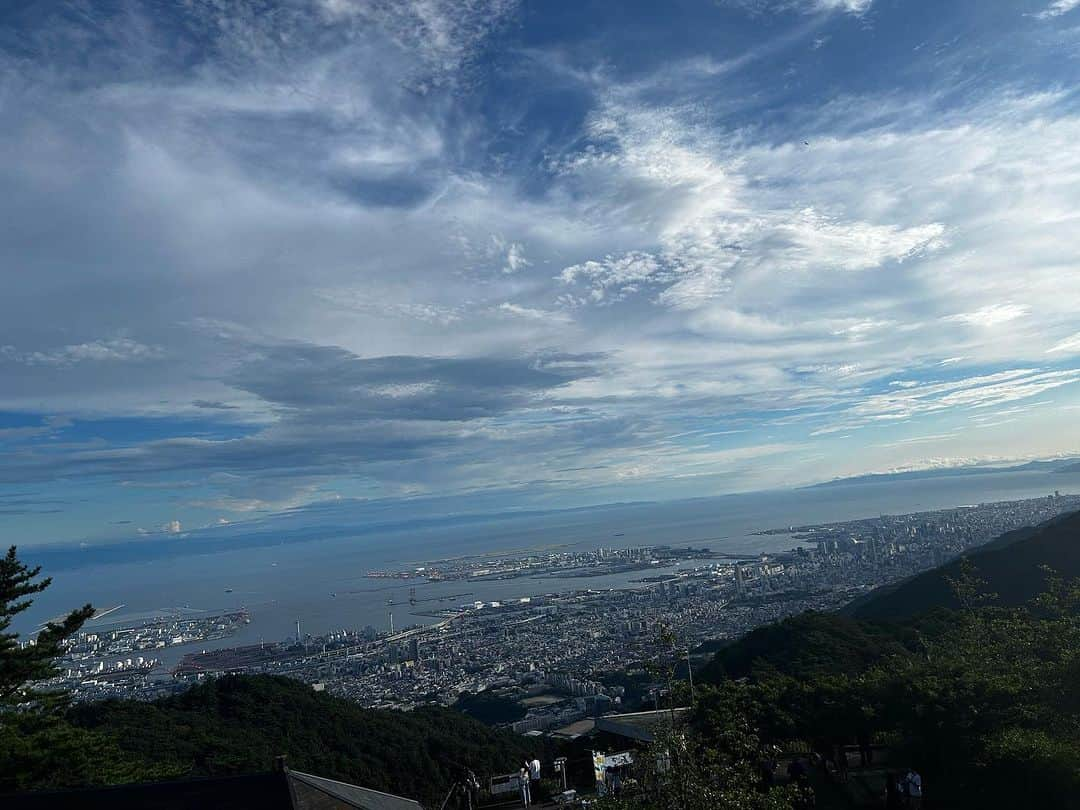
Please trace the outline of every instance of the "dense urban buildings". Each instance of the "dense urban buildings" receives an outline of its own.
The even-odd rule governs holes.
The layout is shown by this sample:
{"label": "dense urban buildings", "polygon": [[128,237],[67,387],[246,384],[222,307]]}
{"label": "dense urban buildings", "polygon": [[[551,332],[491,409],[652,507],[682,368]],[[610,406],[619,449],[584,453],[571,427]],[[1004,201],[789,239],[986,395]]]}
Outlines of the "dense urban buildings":
{"label": "dense urban buildings", "polygon": [[[582,719],[649,700],[652,681],[641,665],[663,656],[694,666],[695,651],[702,643],[738,636],[757,626],[809,609],[832,610],[868,591],[938,565],[1011,530],[1035,524],[1080,507],[1080,496],[1055,494],[1047,497],[811,526],[762,528],[762,533],[789,536],[795,545],[787,552],[744,557],[706,548],[661,546],[473,557],[436,561],[402,571],[372,571],[368,576],[462,581],[461,599],[413,600],[397,607],[400,626],[409,614],[436,620],[431,624],[381,632],[371,627],[319,636],[300,635],[277,643],[189,653],[171,673],[156,665],[155,649],[223,637],[258,616],[240,612],[211,616],[178,616],[130,626],[80,632],[62,662],[62,684],[80,699],[116,696],[150,697],[179,689],[206,676],[226,672],[261,672],[287,675],[367,706],[407,708],[426,703],[455,704],[462,696],[484,694],[502,707],[504,721],[522,734],[566,729]],[[474,600],[466,585],[492,579],[522,579],[521,597],[497,602]],[[581,578],[581,588],[563,592],[546,592],[543,579],[553,573]],[[590,589],[590,579],[614,573],[630,574],[625,588]],[[672,641],[660,642],[661,627]]]}

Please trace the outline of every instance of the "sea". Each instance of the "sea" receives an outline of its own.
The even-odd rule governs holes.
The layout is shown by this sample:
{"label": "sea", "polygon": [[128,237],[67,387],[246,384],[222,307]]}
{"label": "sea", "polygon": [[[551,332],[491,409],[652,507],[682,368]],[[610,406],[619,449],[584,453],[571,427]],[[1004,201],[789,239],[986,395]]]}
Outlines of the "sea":
{"label": "sea", "polygon": [[[99,561],[87,554],[86,563],[49,570],[48,554],[41,561],[54,582],[19,619],[13,629],[26,634],[48,620],[88,602],[100,608],[124,606],[90,625],[126,624],[172,612],[199,614],[246,608],[252,622],[230,638],[165,650],[166,665],[187,652],[294,638],[298,621],[304,634],[321,635],[341,629],[388,628],[392,612],[395,629],[438,620],[421,612],[480,600],[497,601],[571,590],[633,587],[641,572],[588,578],[524,577],[506,580],[430,583],[420,578],[405,581],[367,578],[370,570],[404,570],[434,560],[474,555],[686,544],[746,556],[792,548],[796,543],[787,535],[761,535],[759,531],[893,514],[903,514],[984,503],[1080,492],[1080,473],[1023,471],[901,480],[888,479],[801,489],[739,494],[679,501],[624,504],[526,515],[506,514],[443,525],[427,523],[358,534],[262,542],[233,549],[215,546],[158,559]],[[26,546],[19,555],[35,563],[34,547]],[[416,607],[409,606],[410,590],[415,589]]]}

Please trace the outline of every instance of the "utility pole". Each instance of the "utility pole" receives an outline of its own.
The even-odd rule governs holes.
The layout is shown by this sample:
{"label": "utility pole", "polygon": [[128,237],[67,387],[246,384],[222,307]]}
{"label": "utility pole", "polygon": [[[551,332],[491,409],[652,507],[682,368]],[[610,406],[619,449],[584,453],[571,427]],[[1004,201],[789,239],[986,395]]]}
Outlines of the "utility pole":
{"label": "utility pole", "polygon": [[677,649],[675,636],[671,629],[661,623],[658,653],[662,663],[665,656],[665,646],[671,656],[671,666],[661,666],[666,673],[667,679],[671,729],[674,734],[675,722],[675,699],[674,678],[677,665]]}
{"label": "utility pole", "polygon": [[559,757],[554,760],[554,769],[561,774],[561,779],[563,792],[567,792],[567,776],[566,767],[567,757]]}
{"label": "utility pole", "polygon": [[688,670],[690,693],[691,707],[695,707],[695,696],[690,650],[689,648],[686,648],[686,659]]}

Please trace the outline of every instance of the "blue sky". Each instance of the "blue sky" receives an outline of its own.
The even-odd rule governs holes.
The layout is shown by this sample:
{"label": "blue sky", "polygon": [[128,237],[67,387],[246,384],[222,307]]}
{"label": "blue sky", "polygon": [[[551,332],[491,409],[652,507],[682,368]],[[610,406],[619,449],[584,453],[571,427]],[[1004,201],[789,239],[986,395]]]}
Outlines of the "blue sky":
{"label": "blue sky", "polygon": [[862,473],[1071,455],[1080,452],[1080,240],[1080,1],[738,0],[621,3],[494,0],[194,0],[180,2],[5,2],[0,16],[0,414],[0,538],[24,544],[156,537],[287,514],[294,526],[328,507],[408,514],[573,506],[619,500],[686,497],[791,485]]}

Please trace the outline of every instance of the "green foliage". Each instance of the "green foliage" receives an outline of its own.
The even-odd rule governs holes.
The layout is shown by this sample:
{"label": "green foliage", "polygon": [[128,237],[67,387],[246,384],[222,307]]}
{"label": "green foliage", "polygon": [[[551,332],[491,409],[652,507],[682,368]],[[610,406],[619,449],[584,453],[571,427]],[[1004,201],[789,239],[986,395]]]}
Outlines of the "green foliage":
{"label": "green foliage", "polygon": [[959,560],[918,575],[895,587],[876,592],[852,607],[851,613],[859,618],[896,621],[905,621],[936,608],[961,609],[965,594],[956,590],[953,583],[964,577],[964,568],[977,571],[983,582],[979,595],[995,594],[997,604],[1010,607],[1023,607],[1045,590],[1046,566],[1067,579],[1080,577],[1080,512],[1048,522],[1035,529],[1025,529],[1010,533],[976,551],[966,560]]}
{"label": "green foliage", "polygon": [[[1080,585],[1043,570],[1043,591],[1027,607],[997,607],[981,581],[983,572],[958,564],[950,574],[955,610],[921,617],[891,628],[904,643],[886,643],[869,656],[844,656],[844,666],[818,666],[831,652],[853,650],[876,632],[866,623],[809,617],[810,630],[792,637],[792,628],[808,629],[802,622],[785,622],[747,642],[747,650],[726,651],[730,660],[750,663],[746,682],[721,681],[716,690],[702,693],[699,716],[745,717],[767,741],[803,740],[852,741],[863,731],[889,742],[896,762],[915,765],[923,774],[929,797],[946,806],[975,807],[1065,806],[1080,789]],[[763,648],[763,637],[778,645],[789,639],[793,648],[755,657],[752,652]],[[705,727],[706,736],[718,734],[722,724],[713,721]]]}
{"label": "green foliage", "polygon": [[131,777],[140,780],[164,772],[178,776],[244,773],[268,770],[275,755],[286,754],[291,768],[431,801],[447,789],[464,765],[481,775],[514,770],[534,748],[524,737],[493,730],[455,711],[433,707],[404,712],[365,709],[352,702],[313,691],[310,687],[286,678],[263,676],[229,676],[203,683],[179,695],[148,703],[115,700],[72,707],[68,717],[74,727],[113,740],[125,759],[143,763]]}
{"label": "green foliage", "polygon": [[673,729],[661,734],[651,746],[637,755],[635,771],[639,780],[639,788],[628,795],[604,799],[599,806],[613,810],[786,810],[798,806],[799,789],[794,786],[763,786],[754,765],[765,755],[759,741],[744,717],[735,715],[713,729],[714,734]]}
{"label": "green foliage", "polygon": [[512,723],[525,717],[527,713],[518,701],[508,697],[487,692],[482,692],[476,694],[466,693],[461,695],[455,703],[454,708],[487,725],[494,725]]}
{"label": "green foliage", "polygon": [[799,673],[807,677],[833,673],[859,671],[890,654],[901,650],[896,631],[834,614],[809,611],[774,624],[755,629],[738,641],[720,650],[700,675],[702,681],[718,682],[726,677],[741,678],[766,665],[782,673]]}
{"label": "green foliage", "polygon": [[0,558],[0,703],[22,703],[37,696],[28,694],[24,688],[28,682],[47,679],[56,673],[53,662],[60,652],[64,641],[73,635],[94,612],[91,606],[87,605],[71,613],[59,624],[51,622],[38,634],[34,645],[20,647],[18,634],[8,632],[14,617],[31,607],[33,596],[45,590],[51,583],[51,577],[35,582],[40,573],[40,567],[29,568],[16,557],[16,546],[11,546],[6,555]]}
{"label": "green foliage", "polygon": [[653,675],[643,667],[633,667],[622,671],[611,671],[603,673],[598,679],[607,687],[621,687],[624,691],[622,698],[622,707],[624,711],[634,711],[640,709],[653,708],[652,697],[649,690],[656,685]]}
{"label": "green foliage", "polygon": [[29,568],[17,558],[13,545],[0,560],[0,792],[23,789],[33,786],[58,787],[80,784],[95,778],[122,775],[114,769],[100,767],[96,756],[109,749],[107,741],[70,727],[58,715],[67,703],[63,695],[31,689],[31,682],[49,678],[56,673],[54,662],[65,641],[76,632],[94,612],[90,604],[74,611],[59,623],[50,622],[38,634],[33,645],[20,646],[19,635],[8,631],[14,618],[31,606],[33,597],[50,586],[51,578],[39,579],[40,567]]}
{"label": "green foliage", "polygon": [[[721,693],[707,686],[691,695],[686,682],[674,680],[687,652],[670,629],[661,624],[653,657],[645,663],[646,670],[659,682],[667,685],[665,703],[672,707],[693,702],[697,707],[690,728],[678,723],[672,711],[670,725],[658,731],[655,742],[635,757],[636,789],[623,796],[606,798],[599,807],[615,810],[788,810],[796,805],[798,790],[793,787],[775,787],[762,784],[758,767],[767,755],[757,735],[754,716],[747,703],[738,701],[738,688]],[[721,694],[729,700],[717,700]]]}
{"label": "green foliage", "polygon": [[134,762],[123,753],[115,742],[106,735],[74,727],[54,713],[22,712],[6,716],[0,728],[0,793],[37,789],[56,789],[131,781],[137,777],[150,778],[170,775],[164,770],[155,770],[147,764]]}

